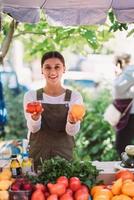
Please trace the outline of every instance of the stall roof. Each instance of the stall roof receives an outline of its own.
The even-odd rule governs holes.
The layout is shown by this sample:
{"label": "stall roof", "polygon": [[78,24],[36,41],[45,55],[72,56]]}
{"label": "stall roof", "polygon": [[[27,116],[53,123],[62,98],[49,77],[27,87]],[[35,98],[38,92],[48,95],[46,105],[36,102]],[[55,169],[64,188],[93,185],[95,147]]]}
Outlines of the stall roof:
{"label": "stall roof", "polygon": [[10,0],[0,0],[1,5],[2,4],[1,8],[2,8],[4,12],[9,14],[15,19],[20,22],[35,23],[39,22],[40,18],[40,10],[44,10],[43,11],[49,24],[65,26],[80,25],[103,24],[106,20],[107,14],[110,8],[112,8],[116,16],[118,21],[123,23],[127,22],[130,23],[134,22],[134,0],[64,0]]}

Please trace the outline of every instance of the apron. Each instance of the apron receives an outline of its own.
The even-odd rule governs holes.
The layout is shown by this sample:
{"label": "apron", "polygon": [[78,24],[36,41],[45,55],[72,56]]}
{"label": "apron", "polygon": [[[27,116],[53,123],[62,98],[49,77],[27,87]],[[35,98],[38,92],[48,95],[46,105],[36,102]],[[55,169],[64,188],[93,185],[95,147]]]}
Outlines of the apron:
{"label": "apron", "polygon": [[[35,170],[40,163],[40,159],[45,160],[45,159],[49,159],[53,157],[58,156],[62,157],[68,160],[72,159],[74,143],[74,137],[70,136],[66,133],[65,129],[69,107],[69,103],[71,96],[71,91],[67,89],[65,93],[65,95],[64,99],[65,103],[63,104],[54,104],[42,103],[42,108],[43,106],[44,110],[42,113],[41,126],[40,130],[35,133],[31,133],[30,136],[30,142],[29,140],[30,147],[29,151],[31,159],[32,158],[33,158]],[[42,88],[38,90],[37,91],[37,101],[41,101],[43,98],[43,90]]]}

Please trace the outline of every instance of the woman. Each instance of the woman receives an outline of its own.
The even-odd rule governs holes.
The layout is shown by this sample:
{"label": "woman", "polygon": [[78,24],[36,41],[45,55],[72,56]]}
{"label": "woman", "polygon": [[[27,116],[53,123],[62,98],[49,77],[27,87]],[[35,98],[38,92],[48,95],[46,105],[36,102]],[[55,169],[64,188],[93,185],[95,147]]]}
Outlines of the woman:
{"label": "woman", "polygon": [[134,96],[134,66],[130,64],[130,62],[131,56],[128,54],[123,54],[123,55],[116,57],[116,71],[115,69],[116,77],[114,83],[114,104],[123,114],[125,110],[127,110],[126,114],[122,117],[119,123],[117,124],[116,129],[117,134],[116,135],[116,148],[119,155],[121,155],[122,152],[124,152],[126,145],[133,144],[134,144],[134,104],[133,100]]}
{"label": "woman", "polygon": [[[61,81],[62,76],[65,71],[65,64],[64,57],[60,53],[56,51],[51,51],[53,52],[48,52],[44,54],[41,60],[41,70],[44,77],[46,81],[46,83],[44,87],[36,91],[29,91],[25,94],[24,99],[24,110],[28,128],[30,133],[29,142],[30,140],[30,155],[34,160],[35,168],[40,162],[40,158],[44,160],[44,159],[48,159],[57,155],[69,160],[72,159],[73,154],[74,140],[74,135],[76,135],[80,129],[80,120],[73,116],[69,109],[73,104],[83,104],[83,100],[81,95],[77,92],[66,89],[62,86]],[[43,109],[40,113],[35,113],[31,114],[26,112],[26,107],[28,102],[40,101],[42,105]]]}

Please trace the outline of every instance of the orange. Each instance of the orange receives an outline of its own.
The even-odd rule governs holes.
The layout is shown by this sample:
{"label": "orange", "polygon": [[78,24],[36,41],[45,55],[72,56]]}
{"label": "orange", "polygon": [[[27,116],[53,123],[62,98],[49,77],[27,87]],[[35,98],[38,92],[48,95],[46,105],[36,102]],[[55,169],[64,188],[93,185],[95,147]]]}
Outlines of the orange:
{"label": "orange", "polygon": [[134,176],[132,172],[127,169],[122,169],[118,171],[115,173],[115,178],[117,179],[122,178],[123,180],[130,179],[134,180]]}
{"label": "orange", "polygon": [[79,104],[73,104],[71,107],[71,112],[73,116],[74,117],[80,120],[84,117],[85,113],[85,107],[83,105]]}
{"label": "orange", "polygon": [[123,184],[122,189],[122,193],[131,197],[134,197],[134,182],[127,182]]}
{"label": "orange", "polygon": [[108,196],[103,194],[101,194],[92,198],[94,199],[92,200],[110,200],[112,199]]}
{"label": "orange", "polygon": [[96,198],[98,196],[105,196],[108,198],[106,199],[111,199],[113,196],[112,192],[108,189],[107,188],[103,188],[101,189],[95,192],[97,193],[94,194],[94,198]]}
{"label": "orange", "polygon": [[111,190],[114,195],[119,195],[121,192],[121,190],[123,182],[121,178],[117,180],[116,180],[113,185],[112,184]]}
{"label": "orange", "polygon": [[119,195],[117,195],[112,198],[111,200],[133,200],[131,198],[123,194]]}
{"label": "orange", "polygon": [[95,185],[97,186],[93,186],[91,189],[91,194],[93,197],[95,193],[100,190],[104,188],[106,186],[102,185]]}

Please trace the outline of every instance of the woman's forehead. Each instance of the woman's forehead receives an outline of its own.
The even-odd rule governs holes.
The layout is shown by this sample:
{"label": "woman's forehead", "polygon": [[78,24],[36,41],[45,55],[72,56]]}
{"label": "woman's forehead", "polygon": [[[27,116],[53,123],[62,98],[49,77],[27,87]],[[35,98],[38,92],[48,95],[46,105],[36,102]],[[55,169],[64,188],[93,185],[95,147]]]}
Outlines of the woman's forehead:
{"label": "woman's forehead", "polygon": [[45,65],[50,64],[48,65],[53,64],[63,64],[61,60],[58,58],[50,58],[46,60],[45,60],[43,65]]}

